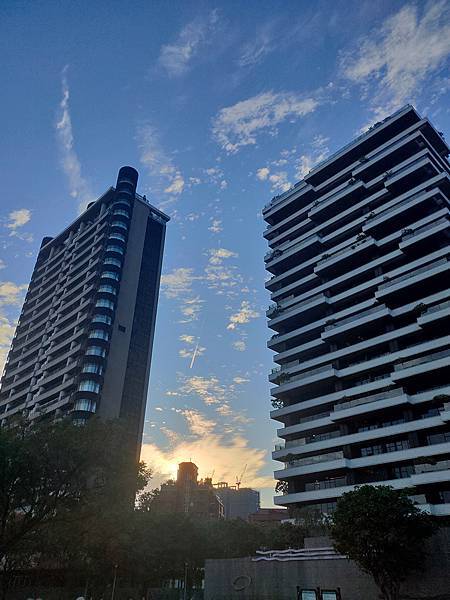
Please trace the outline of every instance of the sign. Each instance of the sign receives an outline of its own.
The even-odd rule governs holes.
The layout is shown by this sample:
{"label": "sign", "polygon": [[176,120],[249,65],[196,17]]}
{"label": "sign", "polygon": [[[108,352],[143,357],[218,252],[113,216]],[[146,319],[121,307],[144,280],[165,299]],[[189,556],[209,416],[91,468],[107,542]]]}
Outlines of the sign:
{"label": "sign", "polygon": [[337,592],[335,591],[322,591],[322,600],[338,600]]}

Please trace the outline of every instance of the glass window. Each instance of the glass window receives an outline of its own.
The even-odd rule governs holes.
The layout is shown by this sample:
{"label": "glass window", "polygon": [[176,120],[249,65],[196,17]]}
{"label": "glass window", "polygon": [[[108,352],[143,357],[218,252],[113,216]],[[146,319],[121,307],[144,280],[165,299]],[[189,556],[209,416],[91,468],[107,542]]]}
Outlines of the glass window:
{"label": "glass window", "polygon": [[115,305],[113,301],[107,299],[101,298],[96,301],[96,307],[102,307],[107,308],[114,309]]}
{"label": "glass window", "polygon": [[86,380],[79,383],[78,390],[81,391],[87,391],[97,393],[100,391],[100,384],[92,380]]}
{"label": "glass window", "polygon": [[126,240],[125,236],[119,233],[112,233],[109,235],[109,239],[116,239],[121,241],[125,243],[126,241]]}
{"label": "glass window", "polygon": [[108,278],[116,280],[119,280],[119,275],[117,272],[105,271],[101,273],[101,278]]}
{"label": "glass window", "polygon": [[115,207],[121,204],[125,205],[129,207],[131,206],[131,205],[130,201],[124,198],[118,200],[113,203],[114,208]]}
{"label": "glass window", "polygon": [[85,363],[82,368],[82,372],[85,373],[94,373],[100,375],[102,375],[103,371],[103,366],[97,363]]}
{"label": "glass window", "polygon": [[106,340],[109,340],[109,333],[103,330],[92,330],[89,334],[89,338],[94,338]]}
{"label": "glass window", "polygon": [[86,355],[93,355],[102,357],[106,357],[106,351],[105,349],[98,346],[89,346],[86,351]]}
{"label": "glass window", "polygon": [[100,285],[98,289],[99,292],[107,292],[116,295],[117,292],[115,288],[109,285]]}
{"label": "glass window", "polygon": [[123,221],[113,221],[111,225],[112,226],[121,228],[125,230],[128,230],[128,228],[127,224],[122,222]]}
{"label": "glass window", "polygon": [[114,265],[120,268],[122,266],[122,262],[118,259],[113,257],[107,257],[103,262],[103,264],[107,264]]}
{"label": "glass window", "polygon": [[99,322],[104,323],[108,325],[111,325],[112,323],[112,319],[109,315],[97,314],[93,316],[92,322],[94,323]]}
{"label": "glass window", "polygon": [[394,467],[393,471],[394,473],[394,477],[397,478],[405,478],[410,476],[415,473],[414,466],[412,465],[403,465],[405,466]]}
{"label": "glass window", "polygon": [[113,245],[108,245],[106,249],[107,251],[116,252],[120,254],[124,254],[124,249],[120,247]]}
{"label": "glass window", "polygon": [[95,413],[96,411],[96,402],[92,400],[86,399],[78,399],[74,404],[74,410],[79,411],[85,411]]}

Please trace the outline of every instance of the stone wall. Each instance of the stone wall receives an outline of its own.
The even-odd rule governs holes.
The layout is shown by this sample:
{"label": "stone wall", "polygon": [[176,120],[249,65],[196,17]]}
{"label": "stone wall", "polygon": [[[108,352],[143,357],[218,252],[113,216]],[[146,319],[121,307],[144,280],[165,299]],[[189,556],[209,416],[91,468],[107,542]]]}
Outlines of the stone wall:
{"label": "stone wall", "polygon": [[[296,586],[303,588],[341,589],[342,600],[379,600],[379,593],[371,578],[360,571],[355,564],[347,559],[291,561],[286,562],[268,561],[254,561],[250,558],[207,560],[205,567],[205,600],[296,600]],[[406,600],[450,600],[450,528],[443,528],[428,544],[428,556],[424,566],[424,572],[413,577],[406,582],[402,590],[402,597]],[[313,547],[314,543],[310,542],[306,546]]]}

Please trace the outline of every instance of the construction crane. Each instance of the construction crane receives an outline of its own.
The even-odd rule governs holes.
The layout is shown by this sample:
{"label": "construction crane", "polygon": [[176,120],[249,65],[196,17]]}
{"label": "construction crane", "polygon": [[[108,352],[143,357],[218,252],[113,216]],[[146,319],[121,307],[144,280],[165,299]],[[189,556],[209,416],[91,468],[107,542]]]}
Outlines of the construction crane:
{"label": "construction crane", "polygon": [[236,489],[239,490],[244,476],[247,468],[247,464],[246,464],[240,476],[241,477],[236,476]]}

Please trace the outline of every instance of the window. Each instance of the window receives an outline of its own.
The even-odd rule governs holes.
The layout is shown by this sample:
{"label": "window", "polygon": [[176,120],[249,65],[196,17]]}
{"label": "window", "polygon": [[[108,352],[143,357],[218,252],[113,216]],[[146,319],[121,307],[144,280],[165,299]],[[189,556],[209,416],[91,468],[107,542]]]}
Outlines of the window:
{"label": "window", "polygon": [[119,280],[119,275],[117,272],[105,271],[101,273],[101,278],[108,278],[113,279],[117,281]]}
{"label": "window", "polygon": [[103,371],[103,366],[99,364],[95,363],[85,363],[82,368],[82,372],[85,373],[94,373],[100,375],[102,375]]}
{"label": "window", "polygon": [[127,217],[129,217],[129,215],[128,211],[120,208],[115,208],[113,212],[113,215],[119,215]]}
{"label": "window", "polygon": [[95,323],[104,323],[108,325],[112,325],[112,319],[109,315],[97,314],[93,316],[92,322]]}
{"label": "window", "polygon": [[109,239],[116,239],[121,241],[125,243],[126,241],[126,240],[125,236],[119,233],[112,233],[109,235]]}
{"label": "window", "polygon": [[92,380],[86,380],[79,383],[78,390],[81,391],[87,391],[95,393],[99,393],[100,389],[100,384]]}
{"label": "window", "polygon": [[381,445],[375,445],[373,446],[372,446],[361,448],[361,455],[362,457],[375,455],[383,453],[383,449]]}
{"label": "window", "polygon": [[113,221],[111,225],[111,226],[116,227],[122,228],[123,229],[127,231],[128,229],[128,228],[127,224],[120,221]]}
{"label": "window", "polygon": [[119,259],[112,257],[107,257],[103,262],[104,265],[110,264],[108,265],[114,265],[120,268],[121,268],[122,264],[122,263]]}
{"label": "window", "polygon": [[89,338],[95,338],[104,340],[108,341],[109,339],[109,333],[103,330],[92,330],[89,334]]}
{"label": "window", "polygon": [[408,449],[409,447],[409,442],[406,440],[399,440],[395,441],[386,443],[386,452],[393,452]]}
{"label": "window", "polygon": [[106,357],[106,351],[105,349],[98,346],[89,346],[86,351],[86,355],[93,355],[102,357]]}
{"label": "window", "polygon": [[443,432],[441,433],[437,433],[428,435],[427,437],[428,445],[440,444],[443,443],[450,442],[450,432]]}
{"label": "window", "polygon": [[118,326],[119,331],[124,332],[126,332],[126,327],[121,325]]}
{"label": "window", "polygon": [[124,254],[124,249],[120,247],[113,245],[108,245],[106,249],[106,251],[116,252],[120,254]]}
{"label": "window", "polygon": [[116,295],[117,293],[116,289],[113,287],[109,285],[100,285],[98,289],[98,292],[107,292]]}
{"label": "window", "polygon": [[83,411],[95,413],[96,411],[96,402],[92,400],[86,399],[80,399],[75,402],[74,406],[74,410],[79,411]]}
{"label": "window", "polygon": [[413,474],[415,473],[414,466],[412,465],[403,465],[405,466],[394,467],[393,472],[395,478],[404,478],[409,477]]}
{"label": "window", "polygon": [[102,298],[101,298],[97,300],[95,306],[97,307],[108,308],[113,310],[115,306],[114,302],[110,300]]}

